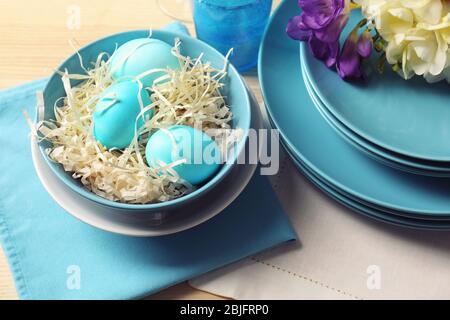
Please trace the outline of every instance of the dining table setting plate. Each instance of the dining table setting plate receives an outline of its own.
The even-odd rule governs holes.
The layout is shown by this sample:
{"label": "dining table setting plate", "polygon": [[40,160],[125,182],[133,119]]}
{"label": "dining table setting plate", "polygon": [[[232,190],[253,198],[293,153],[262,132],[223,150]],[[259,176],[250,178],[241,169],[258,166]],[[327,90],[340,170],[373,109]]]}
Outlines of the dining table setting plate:
{"label": "dining table setting plate", "polygon": [[177,214],[156,216],[143,213],[135,213],[122,209],[110,208],[95,203],[83,197],[73,193],[71,189],[64,185],[45,164],[44,160],[38,149],[36,138],[31,138],[31,151],[36,172],[44,187],[53,199],[64,209],[79,220],[103,230],[118,234],[139,237],[150,237],[166,235],[176,233],[193,227],[213,217],[227,207],[242,191],[250,180],[257,166],[236,166],[225,180],[229,183],[216,190],[215,197],[208,204],[195,202],[191,206],[191,211]]}
{"label": "dining table setting plate", "polygon": [[427,219],[405,215],[399,213],[387,212],[382,209],[367,205],[342,192],[324,181],[306,166],[292,157],[293,161],[302,172],[317,188],[342,205],[356,212],[379,221],[398,226],[407,227],[416,229],[437,230],[450,230],[450,220],[441,220]]}
{"label": "dining table setting plate", "polygon": [[[143,237],[161,236],[176,233],[194,227],[202,223],[218,214],[237,198],[247,185],[255,172],[257,164],[246,164],[234,166],[229,175],[225,177],[223,182],[209,195],[212,201],[205,202],[203,198],[191,201],[188,210],[175,210],[169,213],[162,212],[134,212],[130,210],[102,205],[78,194],[60,180],[45,162],[35,136],[31,136],[31,151],[34,167],[39,178],[44,187],[54,200],[71,215],[84,222],[103,230],[123,235]],[[247,86],[252,112],[251,127],[258,131],[263,125],[257,101]]]}
{"label": "dining table setting plate", "polygon": [[[447,222],[450,218],[450,179],[417,174],[396,169],[370,157],[343,138],[321,115],[311,97],[302,75],[302,68],[300,57],[299,43],[289,38],[285,31],[288,20],[299,11],[296,1],[284,1],[276,11],[266,31],[261,47],[259,61],[259,77],[267,111],[273,127],[279,130],[281,141],[300,169],[321,184],[324,191],[340,202],[353,208],[356,212],[375,210],[381,219],[390,220],[397,224],[413,227],[446,229],[450,227]],[[333,96],[339,96],[342,104],[354,98],[351,94],[339,94],[340,87],[350,85],[345,83],[336,85]],[[338,79],[338,75],[324,67],[327,76]],[[316,88],[311,80],[311,85],[316,93]],[[314,79],[323,79],[316,75]]]}
{"label": "dining table setting plate", "polygon": [[[315,91],[306,72],[304,67],[302,67],[302,76],[308,89],[308,91],[315,105],[320,113],[339,134],[351,144],[363,152],[370,157],[396,169],[417,174],[446,178],[450,177],[450,164],[443,162],[438,162],[426,160],[421,160],[393,152],[376,145],[351,130],[329,111]],[[303,60],[301,59],[302,66],[303,66]]]}
{"label": "dining table setting plate", "polygon": [[[301,43],[300,50],[306,73],[309,77],[312,86],[324,105],[339,121],[365,139],[378,146],[399,154],[423,160],[450,162],[450,129],[448,125],[450,121],[450,112],[449,107],[450,91],[446,82],[428,83],[421,77],[414,77],[406,81],[386,65],[382,73],[370,68],[366,81],[360,82],[342,81],[336,72],[330,71],[323,62],[310,55],[307,44]],[[343,34],[348,34],[351,28],[363,18],[359,10],[353,10]],[[378,60],[378,54],[373,54],[367,63],[373,66]]]}

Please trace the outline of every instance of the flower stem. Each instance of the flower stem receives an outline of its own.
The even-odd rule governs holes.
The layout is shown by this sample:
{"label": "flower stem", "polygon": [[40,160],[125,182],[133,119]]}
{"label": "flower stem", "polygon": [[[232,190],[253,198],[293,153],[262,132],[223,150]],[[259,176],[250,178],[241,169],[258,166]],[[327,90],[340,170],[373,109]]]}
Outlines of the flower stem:
{"label": "flower stem", "polygon": [[364,18],[358,23],[357,27],[360,28],[366,25],[368,21],[366,18]]}
{"label": "flower stem", "polygon": [[365,18],[363,19],[354,27],[350,33],[351,34],[355,33],[361,28],[366,25],[368,20]]}
{"label": "flower stem", "polygon": [[380,56],[377,65],[377,71],[381,74],[385,73],[384,72],[385,65],[386,61],[386,54],[384,51]]}

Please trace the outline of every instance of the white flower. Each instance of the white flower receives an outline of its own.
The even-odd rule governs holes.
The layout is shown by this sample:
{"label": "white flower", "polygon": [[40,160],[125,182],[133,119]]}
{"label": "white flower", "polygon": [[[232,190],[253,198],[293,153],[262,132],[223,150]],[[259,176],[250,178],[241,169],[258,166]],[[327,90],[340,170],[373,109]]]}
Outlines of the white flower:
{"label": "white flower", "polygon": [[388,62],[394,65],[401,65],[400,73],[406,80],[416,74],[424,76],[427,81],[433,82],[445,79],[450,82],[450,56],[449,52],[450,38],[450,5],[448,0],[360,0],[364,15],[371,20],[378,32],[388,44],[385,49]]}
{"label": "white flower", "polygon": [[441,0],[401,0],[402,5],[406,8],[410,9],[413,13],[416,21],[419,22],[423,22],[431,24],[438,24],[442,16],[442,12],[443,6]]}
{"label": "white flower", "polygon": [[439,76],[448,65],[448,45],[439,32],[417,29],[410,29],[406,34],[397,34],[388,44],[386,51],[386,55],[387,59],[390,64],[396,64],[400,62],[402,66],[402,74],[407,79],[411,78],[414,74],[426,76],[430,79],[434,77]]}

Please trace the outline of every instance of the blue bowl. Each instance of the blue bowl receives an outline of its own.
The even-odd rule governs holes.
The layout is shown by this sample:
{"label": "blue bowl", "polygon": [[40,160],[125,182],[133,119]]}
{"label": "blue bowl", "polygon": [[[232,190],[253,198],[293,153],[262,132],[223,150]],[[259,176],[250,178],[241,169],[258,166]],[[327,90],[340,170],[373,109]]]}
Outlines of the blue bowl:
{"label": "blue bowl", "polygon": [[[154,212],[168,212],[186,205],[193,200],[210,191],[231,171],[232,167],[236,165],[238,156],[243,152],[247,140],[251,119],[251,109],[249,97],[244,83],[236,69],[230,64],[228,68],[228,79],[223,93],[233,113],[233,117],[231,127],[243,129],[244,136],[235,148],[235,152],[231,153],[231,159],[222,165],[218,173],[210,180],[191,193],[176,199],[164,202],[148,204],[130,204],[115,202],[101,197],[91,192],[84,187],[79,180],[72,178],[71,173],[64,170],[62,166],[50,160],[44,150],[50,146],[49,142],[42,142],[39,147],[46,162],[56,176],[75,192],[90,200],[102,205],[131,211]],[[224,56],[212,47],[197,39],[185,35],[159,30],[152,31],[152,37],[173,45],[176,38],[181,39],[181,53],[186,56],[197,57],[202,53],[204,54],[202,60],[210,62],[212,66],[221,69],[224,64]],[[79,50],[79,54],[82,56],[84,65],[88,66],[88,62],[95,61],[100,52],[106,52],[112,54],[117,47],[128,41],[138,38],[144,38],[148,36],[148,30],[137,30],[112,35],[93,42]],[[53,107],[57,100],[66,96],[59,73],[54,73],[50,79],[44,90],[45,111],[44,116],[45,120],[55,119]],[[69,73],[85,74],[80,64],[78,56],[74,54],[63,63],[57,70],[63,70],[67,69]],[[72,86],[77,85],[81,81],[71,81]]]}

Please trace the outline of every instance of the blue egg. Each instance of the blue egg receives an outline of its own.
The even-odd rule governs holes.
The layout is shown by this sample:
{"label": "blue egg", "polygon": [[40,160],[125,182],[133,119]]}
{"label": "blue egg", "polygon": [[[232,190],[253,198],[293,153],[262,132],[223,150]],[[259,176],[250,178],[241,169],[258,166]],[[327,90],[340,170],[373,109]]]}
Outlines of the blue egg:
{"label": "blue egg", "polygon": [[[175,70],[180,68],[178,60],[171,52],[171,46],[168,44],[160,40],[148,38],[141,38],[126,42],[126,43],[119,47],[113,56],[111,61],[110,70],[112,78],[116,80],[126,77],[135,77],[151,69],[164,69],[168,67]],[[145,87],[150,87],[156,78],[160,77],[166,73],[163,72],[156,72],[145,77],[141,80]]]}
{"label": "blue egg", "polygon": [[173,169],[177,172],[179,176],[193,185],[201,184],[211,178],[219,169],[221,162],[220,150],[214,140],[207,134],[190,126],[176,125],[164,130],[157,130],[150,138],[146,147],[146,158],[150,167],[157,168],[162,165],[160,161],[166,164],[185,158],[187,162],[176,166]]}
{"label": "blue egg", "polygon": [[[100,99],[97,103],[93,115],[94,128],[93,132],[94,136],[102,145],[108,149],[114,148],[123,149],[130,145],[134,137],[136,118],[141,111],[141,107],[138,96],[139,92],[139,86],[137,82],[133,81],[124,81],[113,84],[105,90]],[[152,101],[147,91],[143,88],[140,93],[144,107],[152,103]],[[144,113],[145,120],[151,119],[153,113],[153,109]],[[137,124],[139,129],[144,123],[144,119],[140,117]]]}

